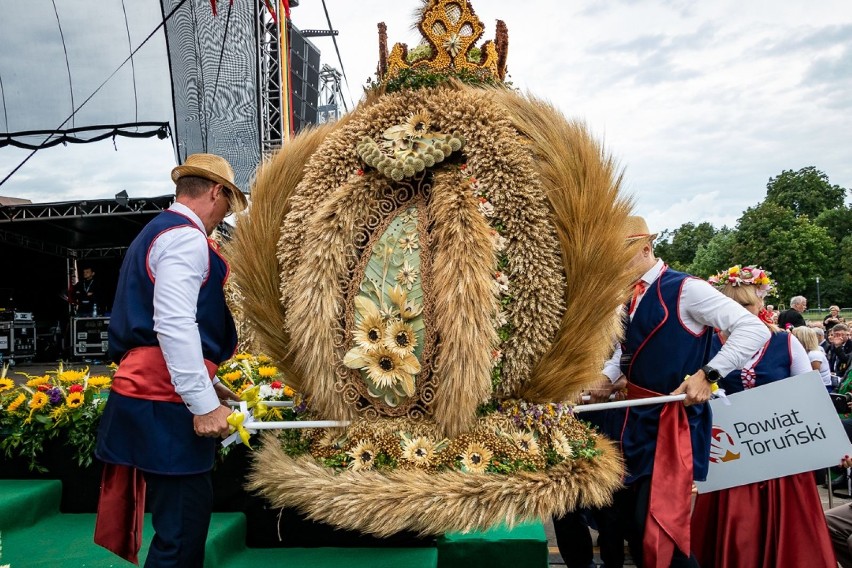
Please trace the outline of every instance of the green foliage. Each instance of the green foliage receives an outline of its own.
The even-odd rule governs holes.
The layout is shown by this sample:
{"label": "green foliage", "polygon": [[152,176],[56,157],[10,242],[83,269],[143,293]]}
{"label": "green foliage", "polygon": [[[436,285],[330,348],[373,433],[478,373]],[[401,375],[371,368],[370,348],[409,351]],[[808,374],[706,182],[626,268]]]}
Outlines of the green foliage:
{"label": "green foliage", "polygon": [[729,228],[723,227],[705,244],[699,245],[688,271],[691,274],[704,278],[708,277],[728,268],[736,263],[732,253],[736,238],[735,232]]}
{"label": "green foliage", "polygon": [[437,70],[426,67],[416,67],[402,70],[395,77],[383,83],[378,81],[371,80],[367,85],[367,89],[379,89],[384,85],[385,91],[389,93],[407,89],[432,88],[447,84],[454,80],[458,80],[466,84],[477,86],[489,86],[508,85],[492,77],[487,70],[449,69]]}
{"label": "green foliage", "polygon": [[672,231],[667,230],[662,232],[654,246],[656,255],[665,260],[672,268],[682,271],[688,270],[694,259],[699,247],[707,244],[716,234],[716,229],[708,222],[703,222],[697,225],[689,222]]}
{"label": "green foliage", "polygon": [[770,272],[778,284],[779,294],[783,300],[806,290],[813,279],[827,269],[830,258],[826,246],[829,241],[829,235],[825,228],[811,223],[806,216],[797,217],[792,210],[768,200],[757,206],[748,209],[738,222],[734,254],[739,262],[759,265]]}
{"label": "green foliage", "polygon": [[824,211],[843,207],[846,190],[838,185],[831,185],[827,175],[813,166],[808,166],[797,171],[785,170],[778,176],[770,179],[767,185],[767,192],[766,201],[788,208],[797,216],[805,216],[815,219]]}

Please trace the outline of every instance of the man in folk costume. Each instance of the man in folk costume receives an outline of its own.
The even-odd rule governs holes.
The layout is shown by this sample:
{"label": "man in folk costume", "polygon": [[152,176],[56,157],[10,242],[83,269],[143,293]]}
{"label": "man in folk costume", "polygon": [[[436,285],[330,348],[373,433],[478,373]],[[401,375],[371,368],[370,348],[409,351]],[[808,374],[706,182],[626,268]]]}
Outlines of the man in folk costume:
{"label": "man in folk costume", "polygon": [[[625,310],[625,337],[603,371],[614,382],[623,375],[628,380],[628,398],[635,399],[674,394],[687,394],[684,402],[630,408],[626,414],[621,441],[627,470],[624,491],[616,501],[632,531],[634,555],[641,550],[641,567],[698,566],[690,551],[690,519],[691,489],[694,480],[705,480],[708,470],[711,423],[710,397],[713,384],[728,373],[741,367],[769,339],[769,332],[761,321],[737,303],[721,294],[705,281],[671,269],[653,254],[653,238],[643,217],[629,216],[624,231],[627,246],[636,249],[629,269],[636,275],[633,294]],[[713,328],[726,331],[730,339],[716,356],[709,360]]]}
{"label": "man in folk costume", "polygon": [[194,154],[171,172],[176,185],[176,202],[147,225],[130,246],[123,262],[109,330],[109,355],[119,363],[99,427],[96,455],[105,465],[94,541],[136,564],[141,542],[142,518],[146,497],[155,532],[145,566],[203,566],[205,543],[212,511],[211,473],[217,438],[227,436],[229,409],[219,398],[236,398],[214,375],[219,364],[233,355],[237,342],[236,329],[222,291],[230,269],[208,236],[230,211],[244,209],[247,199],[235,185],[233,169],[224,158],[209,154]]}

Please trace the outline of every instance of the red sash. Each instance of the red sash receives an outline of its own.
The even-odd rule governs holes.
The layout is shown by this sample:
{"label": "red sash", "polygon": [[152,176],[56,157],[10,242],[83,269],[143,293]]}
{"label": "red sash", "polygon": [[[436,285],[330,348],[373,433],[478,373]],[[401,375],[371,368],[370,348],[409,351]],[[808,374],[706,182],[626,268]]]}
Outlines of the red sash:
{"label": "red sash", "polygon": [[[690,555],[690,521],[691,491],[693,480],[693,463],[690,431],[684,404],[680,401],[664,404],[660,416],[650,490],[649,503],[643,540],[643,565],[647,568],[663,568],[669,566],[676,547],[686,555]],[[628,399],[640,399],[663,395],[628,382]]]}
{"label": "red sash", "polygon": [[[111,390],[128,397],[165,402],[184,402],[175,391],[162,351],[159,346],[136,347],[126,353],[122,359],[113,379]],[[205,358],[204,363],[212,381],[219,366]]]}
{"label": "red sash", "polygon": [[[145,483],[143,473],[130,466],[105,463],[104,467],[95,529],[94,542],[128,561],[138,565],[138,553],[141,547],[145,497]],[[184,402],[175,391],[161,348],[156,346],[134,348],[123,357],[113,379],[111,390],[124,396],[164,402]],[[205,365],[212,380],[219,366],[205,359]]]}

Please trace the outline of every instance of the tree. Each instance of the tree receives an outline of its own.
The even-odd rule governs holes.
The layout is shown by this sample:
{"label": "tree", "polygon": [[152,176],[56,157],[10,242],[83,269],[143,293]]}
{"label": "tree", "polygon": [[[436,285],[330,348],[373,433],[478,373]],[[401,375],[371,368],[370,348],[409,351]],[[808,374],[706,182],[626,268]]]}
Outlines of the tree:
{"label": "tree", "polygon": [[825,266],[821,274],[820,296],[823,300],[822,306],[834,304],[848,306],[852,297],[852,208],[845,206],[824,211],[816,218],[816,224],[826,229],[829,239],[825,245],[830,257],[829,263]]}
{"label": "tree", "polygon": [[692,263],[699,247],[707,244],[715,235],[717,231],[710,222],[703,222],[697,225],[688,221],[673,231],[667,230],[661,233],[655,245],[655,254],[666,261],[673,268],[680,271],[686,271]]}
{"label": "tree", "polygon": [[793,211],[766,199],[762,204],[748,209],[738,221],[736,239],[733,248],[736,261],[745,264],[757,264],[770,271],[778,284],[780,298],[785,301],[794,295],[804,293],[809,290],[816,277],[824,273],[829,265],[829,235],[825,228],[811,223],[807,217],[797,217]]}
{"label": "tree", "polygon": [[707,278],[730,267],[735,264],[733,252],[737,237],[734,230],[724,226],[706,244],[699,245],[688,271],[689,273],[703,278]]}
{"label": "tree", "polygon": [[826,174],[812,166],[808,166],[797,171],[785,170],[775,178],[770,178],[768,183],[766,200],[790,209],[798,216],[807,216],[815,220],[823,211],[843,207],[846,190],[838,185],[831,185]]}

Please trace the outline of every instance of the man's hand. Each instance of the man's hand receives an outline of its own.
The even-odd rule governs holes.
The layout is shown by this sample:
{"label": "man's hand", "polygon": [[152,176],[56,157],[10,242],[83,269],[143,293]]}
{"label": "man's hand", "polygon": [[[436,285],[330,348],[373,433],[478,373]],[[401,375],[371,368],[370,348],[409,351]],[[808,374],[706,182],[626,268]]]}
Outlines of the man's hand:
{"label": "man's hand", "polygon": [[611,399],[615,401],[624,400],[627,398],[627,390],[628,382],[625,375],[621,375],[617,381],[612,384],[612,390],[614,394],[613,399]]}
{"label": "man's hand", "polygon": [[195,434],[201,437],[219,437],[224,438],[229,435],[229,425],[226,418],[231,414],[231,410],[225,406],[220,406],[208,413],[203,415],[194,415],[193,420]]}
{"label": "man's hand", "polygon": [[594,386],[587,390],[589,397],[588,403],[595,403],[608,402],[613,389],[613,385],[609,378],[604,375]]}
{"label": "man's hand", "polygon": [[228,400],[231,400],[239,402],[240,398],[237,394],[232,391],[222,382],[219,382],[214,385],[214,390],[215,390],[220,401],[224,402]]}
{"label": "man's hand", "polygon": [[706,379],[703,370],[698,370],[687,378],[678,388],[670,394],[675,395],[686,393],[686,398],[683,403],[686,406],[703,403],[709,400],[711,395],[711,384]]}

